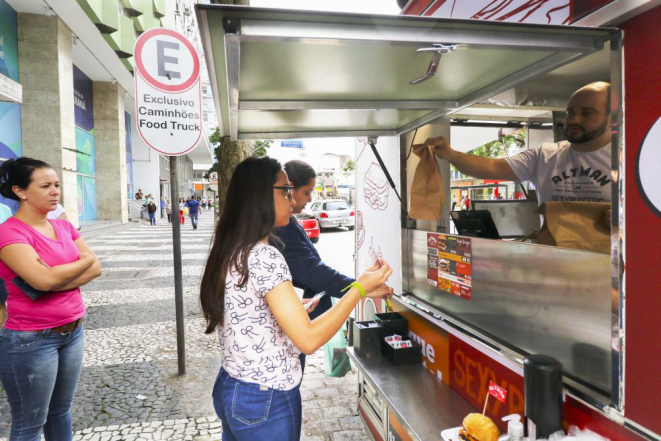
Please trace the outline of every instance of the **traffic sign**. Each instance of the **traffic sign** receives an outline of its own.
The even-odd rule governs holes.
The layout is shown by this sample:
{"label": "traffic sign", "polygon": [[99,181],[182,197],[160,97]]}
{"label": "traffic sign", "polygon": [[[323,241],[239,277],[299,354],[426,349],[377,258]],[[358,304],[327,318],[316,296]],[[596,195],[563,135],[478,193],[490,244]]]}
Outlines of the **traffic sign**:
{"label": "traffic sign", "polygon": [[166,29],[152,29],[142,34],[137,40],[134,46],[136,103],[136,124],[141,138],[154,150],[169,156],[183,155],[195,147],[201,138],[202,132],[201,88],[199,79],[200,63],[198,55],[191,43],[182,35],[174,31]]}
{"label": "traffic sign", "polygon": [[217,183],[218,179],[218,173],[216,172],[211,172],[209,176],[209,181],[213,184]]}

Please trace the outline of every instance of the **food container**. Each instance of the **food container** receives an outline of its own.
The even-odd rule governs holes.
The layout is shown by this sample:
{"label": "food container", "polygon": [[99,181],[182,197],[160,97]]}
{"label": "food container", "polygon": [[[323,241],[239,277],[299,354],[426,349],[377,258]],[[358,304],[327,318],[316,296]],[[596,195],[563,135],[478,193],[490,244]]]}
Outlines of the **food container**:
{"label": "food container", "polygon": [[422,358],[421,345],[413,341],[411,347],[401,347],[396,349],[388,343],[384,339],[381,346],[382,356],[395,366],[411,364],[421,364]]}
{"label": "food container", "polygon": [[390,312],[388,313],[383,313],[375,314],[375,321],[380,324],[383,329],[383,337],[397,334],[404,338],[408,338],[408,321],[402,314],[395,312]]}
{"label": "food container", "polygon": [[381,352],[382,328],[378,322],[374,321],[355,321],[353,324],[353,343],[356,354],[367,357],[372,356],[379,356]]}

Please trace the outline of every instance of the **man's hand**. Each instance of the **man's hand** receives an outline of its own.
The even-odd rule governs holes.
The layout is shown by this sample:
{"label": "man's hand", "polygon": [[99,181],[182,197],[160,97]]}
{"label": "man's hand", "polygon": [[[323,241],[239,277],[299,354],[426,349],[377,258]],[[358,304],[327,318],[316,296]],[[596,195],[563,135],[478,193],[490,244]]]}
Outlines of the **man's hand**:
{"label": "man's hand", "polygon": [[390,298],[394,295],[394,291],[393,288],[386,286],[388,285],[383,284],[370,292],[370,297],[373,297]]}
{"label": "man's hand", "polygon": [[600,221],[606,228],[611,229],[611,223],[612,211],[613,210],[609,209],[604,211],[601,217]]}
{"label": "man's hand", "polygon": [[440,158],[443,159],[448,159],[452,155],[453,151],[447,139],[441,136],[434,138],[429,138],[425,141],[423,145],[432,146],[432,152]]}

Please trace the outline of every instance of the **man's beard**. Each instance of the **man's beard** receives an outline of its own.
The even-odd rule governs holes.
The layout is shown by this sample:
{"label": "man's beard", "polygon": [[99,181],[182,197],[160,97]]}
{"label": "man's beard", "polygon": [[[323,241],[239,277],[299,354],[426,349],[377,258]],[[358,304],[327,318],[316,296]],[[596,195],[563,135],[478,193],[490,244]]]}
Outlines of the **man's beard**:
{"label": "man's beard", "polygon": [[574,125],[569,126],[570,127],[575,127],[581,129],[582,132],[578,135],[572,135],[568,132],[568,126],[565,126],[564,129],[564,133],[567,140],[572,143],[577,144],[585,143],[592,140],[597,138],[604,134],[608,127],[608,120],[605,120],[601,126],[594,130],[590,132],[585,132],[585,130],[582,126]]}

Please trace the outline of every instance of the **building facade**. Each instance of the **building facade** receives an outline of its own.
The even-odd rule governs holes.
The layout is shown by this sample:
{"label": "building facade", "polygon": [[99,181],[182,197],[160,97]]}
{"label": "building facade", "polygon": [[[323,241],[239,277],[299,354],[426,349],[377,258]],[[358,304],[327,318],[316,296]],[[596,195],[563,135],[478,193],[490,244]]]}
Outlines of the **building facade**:
{"label": "building facade", "polygon": [[[136,128],[133,48],[136,38],[146,30],[162,27],[175,29],[175,0],[77,0],[50,1],[40,0],[0,0],[0,161],[21,156],[28,156],[46,161],[55,169],[62,183],[62,203],[72,223],[82,226],[102,221],[125,222],[135,216],[140,204],[133,201],[138,190],[157,198],[170,196],[169,159],[150,149],[141,139]],[[211,167],[212,157],[207,136],[203,136],[198,146],[186,155],[178,157],[179,193],[186,196],[194,192],[193,167]],[[16,209],[13,201],[0,201]]]}

